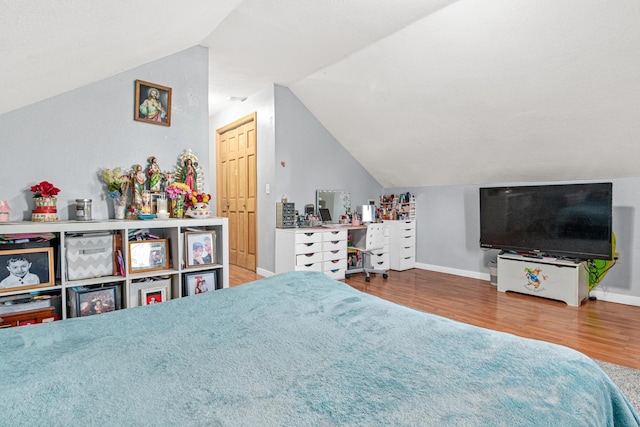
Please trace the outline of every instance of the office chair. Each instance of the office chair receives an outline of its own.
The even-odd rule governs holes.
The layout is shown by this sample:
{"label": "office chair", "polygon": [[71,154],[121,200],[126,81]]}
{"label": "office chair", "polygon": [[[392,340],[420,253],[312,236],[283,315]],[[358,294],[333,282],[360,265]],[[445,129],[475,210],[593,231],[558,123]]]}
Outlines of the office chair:
{"label": "office chair", "polygon": [[372,263],[372,256],[376,250],[380,250],[384,248],[384,224],[380,223],[369,223],[364,233],[354,230],[354,239],[352,248],[361,254],[362,258],[362,268],[348,269],[345,274],[345,278],[349,278],[350,274],[364,272],[366,276],[365,281],[370,283],[370,273],[382,273],[384,279],[389,278],[385,270],[375,269]]}

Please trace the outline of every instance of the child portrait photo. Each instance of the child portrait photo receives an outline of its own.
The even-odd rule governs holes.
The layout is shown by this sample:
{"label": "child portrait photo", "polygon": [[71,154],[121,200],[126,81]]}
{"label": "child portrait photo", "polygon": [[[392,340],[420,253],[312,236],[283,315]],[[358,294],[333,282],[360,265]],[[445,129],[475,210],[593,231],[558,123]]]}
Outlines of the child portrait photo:
{"label": "child portrait photo", "polygon": [[53,286],[54,282],[53,253],[53,248],[31,248],[27,249],[0,251],[0,292],[4,292],[31,288]]}

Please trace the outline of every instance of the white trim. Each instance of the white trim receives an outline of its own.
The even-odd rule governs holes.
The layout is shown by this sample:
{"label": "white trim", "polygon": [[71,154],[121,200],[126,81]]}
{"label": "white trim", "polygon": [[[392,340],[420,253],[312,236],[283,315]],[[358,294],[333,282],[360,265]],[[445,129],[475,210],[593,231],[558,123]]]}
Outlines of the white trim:
{"label": "white trim", "polygon": [[267,270],[261,268],[257,268],[256,270],[256,274],[257,274],[264,277],[270,277],[274,275],[274,273]]}
{"label": "white trim", "polygon": [[466,277],[483,280],[490,281],[490,275],[487,273],[482,273],[465,270],[456,269],[452,269],[452,268],[433,265],[420,263],[416,263],[415,267],[420,269],[434,271],[449,274]]}
{"label": "white trim", "polygon": [[[477,272],[433,265],[420,263],[416,263],[415,267],[420,269],[427,270],[476,279],[490,281],[490,275],[487,273],[481,273]],[[590,292],[590,296],[595,296],[598,300],[635,306],[640,306],[640,297],[618,294],[597,289]]]}

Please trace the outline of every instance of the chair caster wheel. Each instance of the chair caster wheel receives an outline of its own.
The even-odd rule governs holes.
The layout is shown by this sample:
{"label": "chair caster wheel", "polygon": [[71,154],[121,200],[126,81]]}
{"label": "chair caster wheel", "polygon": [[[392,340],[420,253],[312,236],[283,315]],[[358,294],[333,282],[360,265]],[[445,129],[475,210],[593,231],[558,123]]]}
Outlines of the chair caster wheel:
{"label": "chair caster wheel", "polygon": [[383,278],[386,279],[388,278],[388,274],[384,273],[383,274]]}
{"label": "chair caster wheel", "polygon": [[370,282],[370,277],[366,277],[365,280],[366,282]]}

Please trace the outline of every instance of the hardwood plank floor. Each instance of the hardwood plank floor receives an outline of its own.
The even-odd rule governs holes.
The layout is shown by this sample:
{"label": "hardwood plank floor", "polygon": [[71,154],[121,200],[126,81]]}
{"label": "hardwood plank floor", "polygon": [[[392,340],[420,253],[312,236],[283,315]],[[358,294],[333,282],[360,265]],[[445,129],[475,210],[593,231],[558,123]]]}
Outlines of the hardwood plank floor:
{"label": "hardwood plank floor", "polygon": [[[579,307],[571,307],[562,302],[509,292],[505,293],[497,292],[496,287],[486,281],[413,268],[402,272],[390,271],[388,280],[384,280],[381,275],[372,276],[370,283],[366,283],[363,274],[356,274],[344,281],[354,288],[393,302],[473,325],[563,345],[579,351],[592,358],[640,370],[640,307],[600,301],[586,301]],[[233,286],[262,278],[254,272],[230,265],[230,281]]]}

